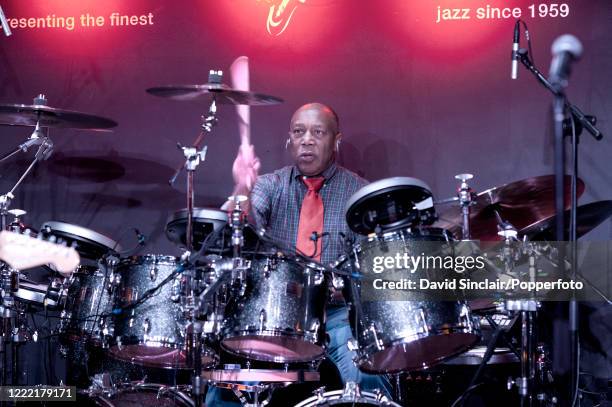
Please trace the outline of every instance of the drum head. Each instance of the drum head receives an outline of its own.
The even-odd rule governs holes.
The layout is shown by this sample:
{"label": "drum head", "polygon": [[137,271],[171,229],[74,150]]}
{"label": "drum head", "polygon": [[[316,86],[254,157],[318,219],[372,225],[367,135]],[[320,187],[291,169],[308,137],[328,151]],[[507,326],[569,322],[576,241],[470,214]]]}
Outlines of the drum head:
{"label": "drum head", "polygon": [[435,215],[431,190],[427,184],[415,178],[405,177],[394,177],[377,181],[367,185],[356,192],[349,200],[346,205],[345,214],[348,225],[355,233],[366,235],[374,233],[378,225],[384,230],[403,228],[420,224],[430,224],[434,219]]}
{"label": "drum head", "polygon": [[81,256],[87,259],[97,259],[109,253],[118,252],[122,250],[121,246],[117,242],[106,236],[89,229],[79,226],[63,222],[55,221],[46,221],[40,228],[41,232],[45,237],[52,236],[63,239],[69,245],[76,243],[75,249]]}
{"label": "drum head", "polygon": [[466,351],[477,342],[481,338],[477,334],[466,332],[456,332],[456,333],[432,335],[416,340],[406,342],[386,347],[386,349],[371,355],[367,360],[363,360],[359,365],[360,370],[371,373],[395,373],[404,371],[419,370],[431,367],[448,358],[462,353]]}

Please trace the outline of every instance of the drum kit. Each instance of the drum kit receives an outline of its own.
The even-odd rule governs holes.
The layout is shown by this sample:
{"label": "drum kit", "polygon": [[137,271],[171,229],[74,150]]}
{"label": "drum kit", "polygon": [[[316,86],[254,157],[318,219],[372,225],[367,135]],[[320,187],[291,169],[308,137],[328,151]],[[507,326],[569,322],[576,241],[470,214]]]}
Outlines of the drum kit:
{"label": "drum kit", "polygon": [[[332,285],[343,292],[349,306],[354,339],[347,344],[356,354],[355,363],[363,372],[394,375],[401,388],[407,374],[446,365],[480,365],[469,388],[471,392],[487,362],[521,365],[521,376],[510,381],[518,386],[520,397],[544,398],[543,386],[536,378],[548,376],[545,346],[532,338],[538,304],[534,301],[470,302],[458,296],[455,300],[363,301],[359,277],[374,256],[419,251],[421,241],[450,245],[467,240],[496,241],[549,239],[554,222],[553,178],[549,176],[536,177],[474,193],[469,184],[471,174],[459,174],[457,196],[436,202],[428,184],[415,178],[397,177],[376,181],[359,190],[347,203],[345,214],[348,225],[361,239],[348,245],[347,254],[328,266],[296,254],[279,251],[265,233],[248,224],[243,210],[246,197],[231,197],[230,211],[194,207],[194,178],[197,166],[205,160],[204,136],[215,128],[217,104],[273,105],[283,101],[277,97],[232,89],[222,83],[222,71],[211,71],[208,84],[150,88],[147,93],[172,100],[209,102],[208,113],[202,117],[201,131],[192,145],[181,147],[185,160],[171,181],[184,169],[187,173],[187,206],[169,216],[165,230],[168,240],[184,250],[181,257],[155,254],[135,255],[122,249],[116,240],[84,227],[57,221],[45,221],[37,231],[26,227],[20,220],[25,212],[10,208],[16,189],[40,159],[48,159],[54,149],[48,130],[68,128],[107,132],[117,123],[97,116],[50,107],[42,94],[30,105],[0,105],[0,124],[33,127],[34,131],[26,141],[0,159],[0,163],[21,152],[37,146],[34,160],[12,190],[0,197],[2,232],[28,240],[17,248],[0,239],[2,298],[1,352],[12,345],[13,373],[19,370],[16,346],[33,339],[35,332],[27,325],[26,310],[35,305],[58,313],[56,331],[70,360],[79,348],[90,360],[101,356],[118,365],[138,367],[140,378],[115,372],[110,368],[87,370],[87,383],[78,383],[83,399],[98,405],[154,404],[163,400],[166,405],[202,405],[207,385],[231,390],[245,406],[267,405],[274,390],[295,383],[318,383],[320,376],[318,368],[326,354],[326,303]],[[348,382],[342,390],[326,391],[322,387],[296,406],[341,405],[399,406],[405,396],[399,389],[392,400],[381,391],[363,392],[356,383]],[[612,215],[612,200],[581,206],[578,213],[581,236]],[[31,282],[20,270],[48,264],[55,274],[48,284]],[[505,338],[517,319],[522,320],[520,349],[515,349],[516,340]],[[154,383],[144,380],[163,371],[175,376],[173,381]],[[5,375],[9,367],[0,359],[2,385],[10,384]],[[176,375],[191,376],[190,382],[177,383]],[[506,349],[496,346],[502,338],[508,343]],[[584,183],[578,182],[578,193],[584,192]]]}

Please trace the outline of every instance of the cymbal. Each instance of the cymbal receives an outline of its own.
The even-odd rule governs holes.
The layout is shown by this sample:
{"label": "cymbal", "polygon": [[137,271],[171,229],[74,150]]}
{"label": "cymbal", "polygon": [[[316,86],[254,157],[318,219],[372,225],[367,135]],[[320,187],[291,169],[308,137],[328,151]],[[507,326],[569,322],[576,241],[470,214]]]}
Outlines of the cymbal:
{"label": "cymbal", "polygon": [[[577,238],[581,237],[602,223],[612,215],[612,200],[605,200],[582,205],[577,208]],[[526,236],[533,241],[555,241],[554,229],[556,218],[556,214],[522,229],[518,232],[520,236]],[[566,210],[564,215],[566,230],[565,239],[568,239],[569,231],[570,211]]]}
{"label": "cymbal", "polygon": [[64,128],[98,131],[103,131],[118,125],[115,121],[102,117],[80,112],[55,108],[45,105],[39,105],[10,104],[6,105],[0,105],[0,125],[6,125],[27,126],[34,127],[38,122],[41,127]]}
{"label": "cymbal", "polygon": [[248,91],[235,90],[224,84],[207,83],[198,85],[170,85],[150,88],[146,90],[149,94],[174,100],[183,101],[194,101],[214,97],[216,102],[220,104],[247,105],[258,106],[280,104],[283,100],[276,97]]}
{"label": "cymbal", "polygon": [[[555,215],[554,175],[546,175],[516,181],[502,186],[492,188],[477,194],[474,200],[475,204],[471,207],[470,220],[470,229],[471,239],[486,241],[498,241],[502,239],[498,234],[498,222],[497,215],[505,222],[512,224],[518,231],[543,220]],[[460,238],[462,221],[461,209],[455,205],[450,207],[443,211],[438,211],[439,219],[433,226],[448,229]],[[565,209],[570,207],[570,194],[571,176],[565,176]],[[577,194],[579,198],[585,190],[584,182],[579,179],[577,185]]]}

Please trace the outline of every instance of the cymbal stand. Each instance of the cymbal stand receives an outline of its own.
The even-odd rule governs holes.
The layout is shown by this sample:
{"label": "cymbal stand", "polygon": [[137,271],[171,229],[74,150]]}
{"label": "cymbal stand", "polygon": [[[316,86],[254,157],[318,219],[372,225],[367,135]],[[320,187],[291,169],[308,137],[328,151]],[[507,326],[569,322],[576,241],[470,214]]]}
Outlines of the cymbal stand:
{"label": "cymbal stand", "polygon": [[[184,164],[178,168],[174,175],[169,181],[172,186],[184,168],[187,172],[187,209],[188,213],[186,233],[186,248],[188,252],[193,252],[193,218],[194,196],[194,174],[199,164],[205,161],[207,146],[200,148],[202,142],[206,133],[211,134],[213,127],[219,122],[216,116],[217,110],[216,97],[213,95],[207,114],[202,116],[201,131],[191,146],[187,147],[177,144],[178,148],[182,150],[183,154],[186,159]],[[221,84],[222,76],[222,71],[211,70],[209,73],[209,83],[216,83]]]}
{"label": "cymbal stand", "polygon": [[[47,160],[52,154],[54,145],[48,134],[44,134],[40,126],[40,119],[36,125],[35,129],[26,142],[22,143],[17,149],[0,159],[0,162],[20,151],[27,151],[28,148],[35,145],[39,146],[34,159],[10,191],[5,194],[0,196],[0,215],[2,230],[5,230],[7,226],[7,218],[8,212],[11,202],[14,198],[14,193],[16,190],[38,162],[43,160]],[[46,105],[47,102],[43,95],[39,95],[39,97],[34,99],[34,104]]]}

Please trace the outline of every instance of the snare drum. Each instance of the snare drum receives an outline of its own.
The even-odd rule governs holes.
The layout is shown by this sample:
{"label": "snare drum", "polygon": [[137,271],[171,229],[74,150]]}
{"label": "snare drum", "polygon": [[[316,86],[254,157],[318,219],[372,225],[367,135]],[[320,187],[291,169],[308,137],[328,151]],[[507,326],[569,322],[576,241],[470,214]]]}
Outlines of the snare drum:
{"label": "snare drum", "polygon": [[[351,316],[350,320],[353,334],[357,341],[358,364],[361,370],[368,372],[383,373],[392,373],[427,368],[447,358],[466,351],[480,339],[477,321],[473,319],[466,303],[458,298],[456,301],[417,300],[413,301],[397,300],[381,300],[363,301],[361,288],[357,283],[353,282]],[[452,235],[445,230],[432,228],[406,229],[372,237],[365,241],[356,245],[354,249],[354,260],[356,268],[362,273],[373,273],[374,257],[394,257],[398,254],[419,255],[424,254],[439,255],[452,248]]]}
{"label": "snare drum", "polygon": [[[114,317],[116,342],[109,351],[113,357],[145,366],[167,368],[188,368],[186,346],[186,329],[189,322],[178,297],[173,295],[173,287],[180,286],[181,275],[177,275],[142,303],[132,307],[149,290],[157,287],[177,270],[177,259],[171,256],[159,255],[143,255],[125,259],[120,262],[116,270],[120,280],[115,299],[115,309],[127,309]],[[204,349],[202,355],[202,366],[207,367],[216,363],[216,355],[210,349]]]}
{"label": "snare drum", "polygon": [[255,360],[286,363],[312,361],[324,356],[324,321],[327,286],[325,275],[322,270],[295,262],[271,257],[253,260],[246,274],[245,289],[244,294],[233,299],[233,303],[226,310],[221,347],[232,353]]}

